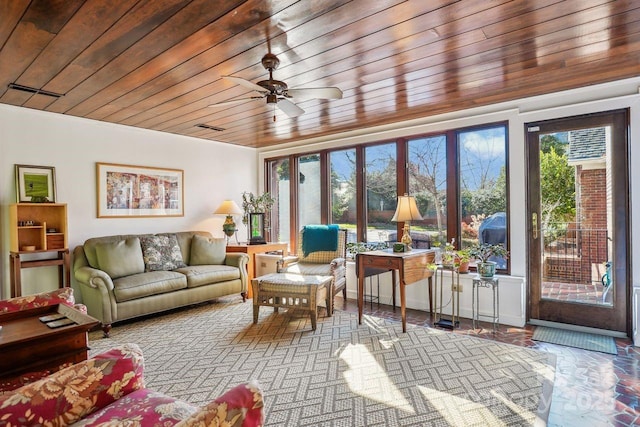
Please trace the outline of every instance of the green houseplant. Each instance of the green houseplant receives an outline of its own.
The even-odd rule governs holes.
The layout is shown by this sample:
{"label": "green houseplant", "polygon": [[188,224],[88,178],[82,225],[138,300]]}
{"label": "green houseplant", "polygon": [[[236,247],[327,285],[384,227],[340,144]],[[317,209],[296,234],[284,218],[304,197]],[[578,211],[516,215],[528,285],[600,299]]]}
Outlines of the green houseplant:
{"label": "green houseplant", "polygon": [[249,214],[256,213],[264,213],[264,228],[267,233],[270,229],[270,212],[276,200],[268,191],[259,196],[255,196],[252,192],[242,192],[242,206],[243,212],[242,222],[247,226],[249,233],[250,233],[249,220]]}
{"label": "green houseplant", "polygon": [[460,274],[464,274],[468,273],[469,269],[469,265],[471,258],[470,254],[468,249],[464,249],[456,251],[456,265]]}
{"label": "green houseplant", "polygon": [[496,263],[489,260],[492,257],[498,257],[508,259],[509,253],[503,244],[492,244],[484,243],[482,244],[474,245],[468,249],[470,256],[478,261],[477,265],[478,273],[483,277],[493,277],[495,273]]}

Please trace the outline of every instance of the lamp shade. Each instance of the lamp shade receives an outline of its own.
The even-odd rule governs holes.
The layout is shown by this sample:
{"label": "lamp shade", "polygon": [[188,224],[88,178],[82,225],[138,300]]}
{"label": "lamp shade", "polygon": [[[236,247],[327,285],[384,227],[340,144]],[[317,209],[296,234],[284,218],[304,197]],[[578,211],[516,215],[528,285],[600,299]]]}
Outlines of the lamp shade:
{"label": "lamp shade", "polygon": [[232,200],[225,200],[212,214],[231,215],[240,215],[244,213],[237,204]]}
{"label": "lamp shade", "polygon": [[399,196],[396,210],[394,215],[391,220],[395,222],[408,222],[416,220],[422,220],[423,218],[418,210],[416,201],[414,197],[406,194],[403,196]]}

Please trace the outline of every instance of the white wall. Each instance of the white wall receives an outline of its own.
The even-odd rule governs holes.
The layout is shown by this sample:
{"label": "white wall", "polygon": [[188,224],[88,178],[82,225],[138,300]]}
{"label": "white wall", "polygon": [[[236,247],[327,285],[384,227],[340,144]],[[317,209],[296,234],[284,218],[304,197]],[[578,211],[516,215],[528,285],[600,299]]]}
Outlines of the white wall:
{"label": "white wall", "polygon": [[[226,144],[67,116],[0,104],[0,246],[3,256],[0,265],[0,296],[6,299],[9,295],[8,252],[9,242],[8,206],[16,201],[14,171],[14,164],[54,166],[56,174],[57,202],[67,203],[68,213],[69,246],[71,250],[89,237],[126,233],[145,233],[193,230],[206,230],[218,237],[223,237],[222,228],[223,218],[211,214],[224,199],[234,199],[240,206],[242,191],[256,192],[258,171],[256,150]],[[97,218],[96,201],[96,162],[172,168],[184,170],[184,217],[159,218]],[[57,285],[57,267],[43,267],[23,270],[23,294],[54,289]],[[239,236],[246,236],[246,230],[238,219]]]}
{"label": "white wall", "polygon": [[[526,322],[526,283],[524,278],[516,276],[505,276],[499,275],[498,295],[499,315],[499,323],[520,327],[524,326]],[[437,296],[437,309],[434,307],[434,313],[443,315],[447,317],[451,316],[453,309],[451,287],[452,281],[451,272],[445,271],[432,278],[434,294],[442,292],[442,302]],[[392,277],[390,272],[364,279],[365,295],[379,298],[380,303],[389,305],[393,303],[392,288]],[[472,319],[472,279],[477,275],[473,274],[459,274],[461,292],[455,302],[455,312],[462,318]],[[405,286],[407,304],[407,308],[429,311],[428,279]],[[482,316],[492,316],[493,299],[491,290],[487,288],[480,288],[479,293],[479,306],[478,313]],[[347,262],[347,299],[357,299],[357,279],[354,262]],[[400,307],[400,297],[398,289],[396,295],[396,307]],[[480,320],[486,321],[487,317],[480,317]],[[378,300],[373,300],[374,307]],[[433,302],[436,303],[436,295]]]}
{"label": "white wall", "polygon": [[[527,257],[525,244],[527,223],[525,216],[526,177],[524,124],[528,122],[551,119],[623,108],[630,108],[631,114],[630,184],[631,216],[631,247],[640,247],[640,204],[640,185],[634,185],[640,178],[640,150],[638,145],[640,136],[640,77],[610,83],[492,105],[373,128],[364,128],[357,131],[302,141],[259,150],[259,160],[300,152],[313,152],[317,150],[349,146],[357,144],[390,139],[394,137],[434,132],[492,122],[508,120],[509,124],[510,231],[511,281],[516,281],[524,294],[510,293],[511,297],[501,296],[501,307],[516,306],[526,297]],[[640,251],[631,250],[632,264],[631,279],[634,286],[640,290],[640,273],[632,267],[640,264]],[[424,305],[423,295],[407,293],[407,306],[417,308]],[[640,325],[640,298],[636,298],[633,310],[634,325]],[[636,338],[636,345],[640,345],[640,331],[635,330],[631,332]],[[348,284],[349,288],[355,289],[355,285]],[[524,313],[520,323],[524,324]]]}

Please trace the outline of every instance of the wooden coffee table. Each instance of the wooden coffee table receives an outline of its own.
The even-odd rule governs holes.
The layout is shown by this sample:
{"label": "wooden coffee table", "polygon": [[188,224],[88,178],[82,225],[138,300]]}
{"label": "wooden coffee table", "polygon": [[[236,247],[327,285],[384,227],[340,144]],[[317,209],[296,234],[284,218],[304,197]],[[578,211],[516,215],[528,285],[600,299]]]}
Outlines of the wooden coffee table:
{"label": "wooden coffee table", "polygon": [[[0,355],[0,378],[10,378],[24,373],[48,370],[55,370],[62,365],[76,363],[88,359],[88,331],[99,324],[98,320],[79,311],[74,308],[61,304],[54,305],[13,312],[0,314]],[[56,328],[51,328],[38,319],[43,316],[51,315],[57,313],[63,314],[76,323]]]}

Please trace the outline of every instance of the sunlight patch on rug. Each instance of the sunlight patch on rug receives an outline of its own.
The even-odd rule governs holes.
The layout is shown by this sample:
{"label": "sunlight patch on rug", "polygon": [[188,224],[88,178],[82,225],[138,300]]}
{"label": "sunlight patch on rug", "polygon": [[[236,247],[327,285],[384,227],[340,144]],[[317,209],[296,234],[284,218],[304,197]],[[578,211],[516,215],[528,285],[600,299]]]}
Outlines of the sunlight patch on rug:
{"label": "sunlight patch on rug", "polygon": [[439,413],[448,424],[454,426],[485,425],[495,427],[507,426],[497,416],[493,415],[489,409],[481,403],[476,402],[441,391],[421,386],[417,386],[419,390],[428,401]]}
{"label": "sunlight patch on rug", "polygon": [[350,389],[355,393],[364,397],[374,400],[410,413],[415,415],[415,411],[393,383],[385,371],[378,363],[370,352],[365,346],[358,344],[348,344],[346,348],[340,353],[340,358],[347,363],[348,369],[344,372],[344,376]]}

